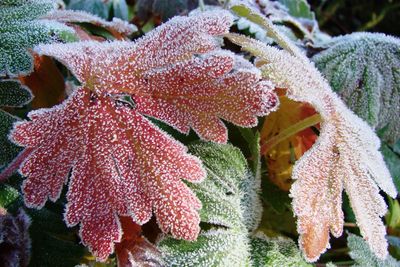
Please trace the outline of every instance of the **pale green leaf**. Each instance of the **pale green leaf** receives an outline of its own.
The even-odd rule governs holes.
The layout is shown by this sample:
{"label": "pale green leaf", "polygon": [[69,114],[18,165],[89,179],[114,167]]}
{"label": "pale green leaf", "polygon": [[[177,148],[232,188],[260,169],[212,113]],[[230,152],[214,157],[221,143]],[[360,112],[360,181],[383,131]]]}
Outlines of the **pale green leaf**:
{"label": "pale green leaf", "polygon": [[286,6],[288,9],[289,14],[295,17],[300,18],[305,18],[313,20],[315,19],[315,16],[306,0],[279,0],[279,2]]}
{"label": "pale green leaf", "polygon": [[357,263],[353,266],[384,267],[393,267],[400,266],[400,262],[395,259],[389,255],[384,261],[376,257],[374,253],[370,249],[368,245],[363,238],[360,237],[353,234],[349,233],[347,240],[350,251],[349,255]]}
{"label": "pale green leaf", "polygon": [[253,262],[253,266],[261,267],[274,266],[278,267],[281,266],[294,267],[298,267],[313,266],[305,262],[301,255],[300,251],[292,240],[287,238],[270,238],[266,236],[263,233],[259,232],[254,236],[252,237],[250,242],[251,248],[251,257]]}
{"label": "pale green leaf", "polygon": [[330,83],[332,87],[345,101],[348,106],[358,115],[364,119],[373,127],[377,129],[387,128],[383,135],[384,139],[392,143],[400,137],[400,125],[397,120],[400,112],[400,40],[383,34],[371,33],[355,33],[348,35],[336,38],[330,43],[330,48],[313,57],[317,67],[321,70]]}

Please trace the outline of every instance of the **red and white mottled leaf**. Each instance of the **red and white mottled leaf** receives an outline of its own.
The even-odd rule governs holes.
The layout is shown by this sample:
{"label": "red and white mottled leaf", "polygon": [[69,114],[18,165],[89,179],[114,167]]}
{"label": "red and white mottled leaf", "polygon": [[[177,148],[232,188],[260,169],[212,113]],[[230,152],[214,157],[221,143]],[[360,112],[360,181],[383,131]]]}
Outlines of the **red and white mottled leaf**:
{"label": "red and white mottled leaf", "polygon": [[80,233],[84,244],[88,246],[100,260],[104,260],[113,250],[113,242],[120,241],[121,233],[118,215],[131,216],[138,223],[142,224],[148,221],[154,212],[163,231],[172,233],[173,237],[194,240],[200,231],[198,211],[202,204],[181,180],[183,178],[192,182],[199,182],[206,176],[198,159],[186,153],[186,148],[155,127],[145,118],[129,107],[117,103],[109,96],[96,96],[85,88],[80,88],[63,104],[47,110],[38,110],[30,114],[31,121],[27,122],[17,123],[12,134],[13,140],[23,146],[36,148],[21,166],[20,173],[28,177],[23,184],[23,188],[26,204],[33,207],[42,207],[49,197],[54,202],[58,197],[71,169],[72,173],[67,197],[68,201],[65,217],[67,224],[71,226],[81,223]]}
{"label": "red and white mottled leaf", "polygon": [[226,143],[227,137],[226,129],[220,118],[245,127],[255,126],[257,122],[256,116],[267,115],[277,104],[277,97],[272,91],[272,85],[267,82],[260,82],[260,72],[253,67],[242,63],[243,59],[239,58],[232,53],[219,49],[219,44],[211,35],[220,35],[228,31],[232,18],[227,12],[218,12],[208,12],[192,17],[176,17],[153,31],[135,43],[125,42],[100,43],[96,42],[84,42],[69,44],[44,45],[36,48],[36,52],[54,57],[66,64],[82,83],[96,92],[127,93],[131,95],[141,113],[163,120],[182,132],[187,133],[192,127],[203,139]]}

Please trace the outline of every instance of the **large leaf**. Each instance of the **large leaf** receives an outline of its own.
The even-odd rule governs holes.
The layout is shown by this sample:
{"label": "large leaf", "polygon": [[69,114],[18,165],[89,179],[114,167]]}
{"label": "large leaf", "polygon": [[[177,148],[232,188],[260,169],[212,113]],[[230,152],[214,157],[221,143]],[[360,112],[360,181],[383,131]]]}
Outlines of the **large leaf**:
{"label": "large leaf", "polygon": [[0,76],[9,76],[13,77],[31,72],[33,68],[32,57],[27,49],[31,48],[35,45],[41,43],[49,43],[58,40],[69,40],[74,39],[72,29],[62,24],[38,19],[39,17],[44,15],[53,9],[54,1],[48,0],[43,0],[37,1],[30,0],[26,1],[0,1]]}
{"label": "large leaf", "polygon": [[[309,151],[300,159],[296,163],[293,170],[293,179],[298,180],[292,185],[291,192],[294,212],[298,219],[298,230],[300,234],[300,244],[308,260],[315,261],[329,246],[329,232],[338,237],[342,234],[343,228],[342,193],[344,188],[348,195],[362,234],[378,257],[384,258],[388,253],[387,249],[388,245],[385,236],[385,227],[380,219],[386,212],[387,208],[384,200],[380,194],[378,186],[394,198],[397,193],[389,172],[379,151],[380,141],[369,126],[346,107],[313,65],[297,47],[275,29],[271,22],[261,15],[244,6],[238,6],[234,10],[266,28],[285,51],[280,50],[244,36],[231,34],[227,35],[233,42],[241,45],[244,49],[257,57],[256,63],[262,71],[264,78],[272,81],[279,88],[287,89],[287,96],[293,100],[310,103],[320,115],[322,119],[320,135],[317,141]],[[360,194],[360,190],[365,193]]]}
{"label": "large leaf", "polygon": [[383,34],[371,33],[355,33],[348,35],[336,38],[329,45],[331,47],[313,57],[317,67],[329,81],[332,87],[355,113],[368,122],[373,128],[378,129],[387,128],[384,134],[384,139],[393,142],[400,138],[400,124],[397,122],[400,111],[400,40]]}

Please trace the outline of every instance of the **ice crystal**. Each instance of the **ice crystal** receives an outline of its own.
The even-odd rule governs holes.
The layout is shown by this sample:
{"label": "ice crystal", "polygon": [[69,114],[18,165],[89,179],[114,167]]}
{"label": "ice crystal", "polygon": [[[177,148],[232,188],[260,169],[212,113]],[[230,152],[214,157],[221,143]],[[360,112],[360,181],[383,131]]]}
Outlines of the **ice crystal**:
{"label": "ice crystal", "polygon": [[[0,83],[0,107],[20,107],[28,103],[32,99],[32,95],[28,88],[22,85],[16,80],[2,80]],[[9,141],[7,137],[8,133],[12,127],[13,123],[18,120],[18,118],[0,109],[0,167],[2,167],[6,164],[10,162],[16,155],[18,153],[19,149]]]}
{"label": "ice crystal", "polygon": [[356,266],[363,267],[361,266],[378,267],[396,267],[400,265],[400,262],[396,260],[396,259],[389,255],[385,260],[380,259],[375,256],[366,242],[360,237],[350,233],[348,233],[348,239],[347,237],[348,246],[350,250],[349,254],[352,259],[355,260],[356,264],[352,266]]}
{"label": "ice crystal", "polygon": [[62,24],[39,19],[39,17],[44,15],[53,9],[54,1],[46,0],[33,1],[29,0],[27,1],[0,1],[0,56],[0,76],[16,76],[29,73],[33,68],[32,58],[30,54],[27,50],[40,43],[48,43],[60,39],[70,39],[74,32],[70,28]]}
{"label": "ice crystal", "polygon": [[257,232],[251,239],[250,244],[251,246],[253,266],[273,266],[302,267],[313,266],[306,263],[303,258],[295,243],[291,239],[280,237],[270,238],[261,232]]}
{"label": "ice crystal", "polygon": [[384,134],[385,139],[393,143],[400,138],[400,125],[397,121],[400,114],[400,94],[398,93],[400,89],[400,40],[383,34],[371,33],[355,33],[349,35],[336,38],[329,43],[330,48],[316,55],[313,59],[318,67],[329,81],[332,87],[345,101],[348,106],[358,115],[367,121],[373,128],[378,129],[387,128]]}
{"label": "ice crystal", "polygon": [[[297,161],[293,169],[293,179],[296,180],[291,189],[294,212],[298,219],[298,231],[300,235],[300,245],[309,261],[315,261],[329,246],[329,231],[335,236],[341,236],[343,227],[343,213],[341,209],[341,197],[343,188],[349,196],[361,232],[371,248],[379,257],[383,258],[387,256],[387,242],[385,238],[385,228],[379,217],[384,215],[387,208],[383,199],[380,195],[378,186],[394,198],[397,193],[388,170],[379,151],[380,141],[371,128],[362,120],[349,110],[332,90],[327,82],[309,60],[301,54],[282,38],[276,40],[291,52],[290,53],[264,44],[255,40],[243,36],[230,34],[228,37],[258,58],[257,64],[263,73],[263,77],[274,82],[278,88],[287,88],[287,96],[294,100],[311,104],[322,117],[320,136],[312,148]],[[258,20],[265,21],[261,16],[256,15]]]}
{"label": "ice crystal", "polygon": [[64,63],[83,84],[97,92],[129,93],[136,104],[136,109],[143,114],[160,119],[170,124],[183,133],[188,133],[191,127],[204,139],[219,142],[227,142],[227,131],[220,118],[245,127],[256,126],[258,116],[265,115],[275,108],[277,100],[270,83],[259,81],[261,76],[258,70],[248,64],[240,64],[244,60],[227,51],[219,49],[219,44],[211,36],[226,33],[232,22],[232,17],[225,11],[205,12],[193,17],[176,17],[165,24],[157,28],[135,43],[127,42],[113,42],[109,43],[85,42],[65,44],[41,45],[34,50],[39,53],[54,57]]}
{"label": "ice crystal", "polygon": [[128,107],[118,105],[110,98],[103,96],[92,96],[86,88],[80,88],[63,104],[50,109],[33,111],[28,115],[32,121],[17,123],[12,134],[13,140],[23,146],[35,149],[21,166],[20,173],[29,178],[24,181],[23,188],[26,205],[33,207],[42,207],[48,198],[54,201],[59,197],[63,184],[67,182],[68,174],[72,168],[67,197],[68,203],[65,214],[65,219],[69,227],[81,223],[80,233],[83,243],[87,245],[100,260],[104,260],[113,250],[113,242],[119,241],[121,237],[118,215],[131,216],[137,222],[142,224],[148,221],[154,212],[163,231],[172,233],[175,238],[196,239],[199,229],[199,218],[197,212],[202,204],[180,179],[184,178],[193,182],[203,180],[204,173],[199,160],[187,154],[185,147],[178,143],[156,128],[145,118]]}
{"label": "ice crystal", "polygon": [[2,266],[17,266],[24,267],[28,266],[30,256],[31,242],[28,231],[31,223],[30,219],[23,209],[19,209],[15,216],[8,214],[0,205],[0,261]]}

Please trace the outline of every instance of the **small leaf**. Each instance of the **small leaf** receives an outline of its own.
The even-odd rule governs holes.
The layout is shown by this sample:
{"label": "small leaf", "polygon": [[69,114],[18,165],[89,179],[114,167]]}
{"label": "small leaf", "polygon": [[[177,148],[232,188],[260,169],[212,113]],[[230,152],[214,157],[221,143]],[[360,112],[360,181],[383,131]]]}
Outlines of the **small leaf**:
{"label": "small leaf", "polygon": [[400,262],[395,260],[392,256],[388,255],[386,259],[384,260],[377,258],[371,250],[367,243],[362,238],[348,232],[348,239],[347,237],[348,246],[350,250],[349,256],[357,263],[353,266],[357,266],[384,267],[395,267],[400,265]]}
{"label": "small leaf", "polygon": [[28,88],[24,86],[20,85],[22,84],[16,80],[1,80],[0,83],[0,107],[21,107],[26,104],[30,102],[32,99],[32,94]]}
{"label": "small leaf", "polygon": [[7,206],[13,203],[19,196],[19,194],[17,190],[10,186],[6,184],[0,184],[0,208],[7,208]]}
{"label": "small leaf", "polygon": [[305,262],[301,255],[301,253],[294,242],[291,239],[279,237],[277,238],[270,238],[265,235],[261,232],[257,232],[251,239],[250,243],[251,247],[251,255],[253,266],[277,266],[300,267],[311,267],[312,265]]}
{"label": "small leaf", "polygon": [[374,128],[378,130],[387,127],[387,129],[384,135],[384,140],[394,143],[400,136],[400,124],[397,123],[400,112],[400,40],[394,37],[387,36],[383,34],[371,33],[355,33],[348,35],[333,39],[329,44],[330,48],[314,56],[313,59],[318,67],[329,81],[332,87],[344,100],[349,107],[358,115],[364,119]]}

